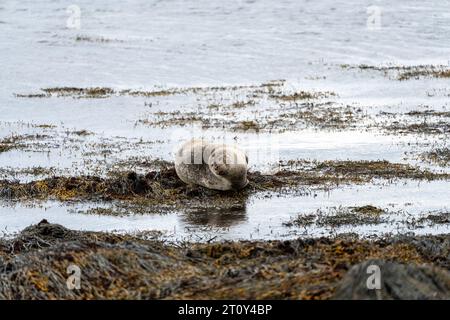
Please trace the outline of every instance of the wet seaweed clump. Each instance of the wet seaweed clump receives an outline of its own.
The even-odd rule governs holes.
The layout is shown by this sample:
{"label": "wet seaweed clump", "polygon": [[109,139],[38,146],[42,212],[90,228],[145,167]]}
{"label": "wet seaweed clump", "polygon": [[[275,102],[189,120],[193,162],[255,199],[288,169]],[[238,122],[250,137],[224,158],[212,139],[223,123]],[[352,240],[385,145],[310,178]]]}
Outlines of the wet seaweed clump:
{"label": "wet seaweed clump", "polygon": [[272,98],[278,100],[287,102],[292,101],[302,100],[319,99],[327,98],[336,96],[336,93],[328,91],[326,92],[315,92],[303,91],[299,91],[291,94],[273,94],[269,96]]}
{"label": "wet seaweed clump", "polygon": [[40,89],[47,94],[51,96],[55,95],[59,97],[63,97],[72,96],[80,98],[84,97],[85,98],[104,98],[114,94],[115,91],[113,89],[105,87],[92,87],[88,88],[68,87],[56,87],[52,88],[48,88]]}
{"label": "wet seaweed clump", "polygon": [[350,207],[353,212],[360,214],[375,216],[378,216],[382,214],[386,213],[386,211],[380,208],[376,207],[372,205],[366,205],[364,206],[354,207]]}
{"label": "wet seaweed clump", "polygon": [[450,211],[445,211],[441,212],[431,213],[423,217],[419,218],[417,222],[420,224],[427,223],[431,225],[450,224]]}
{"label": "wet seaweed clump", "polygon": [[450,70],[448,66],[442,65],[423,65],[403,66],[391,65],[381,66],[365,65],[367,64],[355,65],[344,64],[340,66],[345,69],[349,69],[370,70],[382,72],[384,76],[389,77],[393,79],[401,81],[413,79],[419,79],[423,77],[440,78],[450,78]]}
{"label": "wet seaweed clump", "polygon": [[420,67],[412,68],[409,70],[404,71],[400,72],[398,76],[398,80],[403,81],[401,80],[418,79],[422,77],[445,78],[450,78],[450,69],[444,69],[432,66],[428,66],[430,67]]}
{"label": "wet seaweed clump", "polygon": [[391,124],[383,127],[389,131],[393,131],[404,134],[450,134],[450,123],[445,121],[424,121],[419,123],[409,123],[395,122]]}
{"label": "wet seaweed clump", "polygon": [[382,218],[380,214],[385,212],[378,208],[371,206],[364,206],[366,207],[346,208],[333,208],[326,212],[319,210],[317,217],[316,224],[321,227],[330,227],[335,228],[348,225],[352,226],[363,225],[379,224],[386,221],[386,219]]}
{"label": "wet seaweed clump", "polygon": [[383,209],[378,208],[371,205],[365,205],[367,206],[355,207],[338,207],[328,208],[327,210],[319,209],[314,213],[310,214],[301,214],[291,221],[284,223],[285,226],[290,227],[306,227],[314,224],[320,227],[328,227],[335,228],[343,226],[351,226],[364,225],[377,224],[387,221],[380,216],[386,213]]}
{"label": "wet seaweed clump", "polygon": [[[137,156],[133,156],[123,160],[113,163],[112,167],[121,169],[121,171],[134,171],[138,172],[167,170],[173,168],[173,163],[169,161],[158,158],[143,157]],[[114,171],[110,174],[115,175]]]}
{"label": "wet seaweed clump", "polygon": [[52,87],[50,88],[44,88],[40,89],[45,93],[29,94],[15,94],[16,97],[24,98],[65,97],[70,97],[79,99],[82,98],[88,98],[92,99],[99,98],[107,98],[113,96],[139,96],[148,97],[165,96],[180,93],[178,89],[159,90],[149,91],[125,89],[123,90],[117,90],[107,87],[89,87],[85,88],[77,87]]}
{"label": "wet seaweed clump", "polygon": [[[16,201],[55,199],[61,201],[106,201],[110,202],[114,200],[122,201],[126,204],[103,212],[112,214],[123,213],[127,211],[147,213],[151,209],[155,211],[172,209],[176,207],[184,208],[196,205],[200,206],[219,207],[241,204],[251,191],[239,192],[220,192],[200,187],[192,189],[180,180],[173,167],[150,171],[146,174],[139,174],[133,171],[125,172],[110,172],[108,177],[90,176],[66,177],[54,177],[23,183],[18,181],[0,180],[0,198]],[[205,203],[205,199],[210,200]]]}
{"label": "wet seaweed clump", "polygon": [[280,164],[280,168],[275,174],[263,174],[259,172],[248,172],[249,184],[245,189],[238,192],[233,191],[221,192],[199,187],[193,189],[184,184],[178,177],[172,163],[167,163],[159,169],[151,169],[145,174],[140,174],[133,171],[111,171],[106,177],[94,176],[76,176],[72,177],[56,176],[24,183],[18,181],[0,180],[0,198],[11,200],[36,200],[56,199],[62,201],[85,200],[99,200],[103,201],[122,200],[134,202],[146,207],[155,206],[169,206],[182,207],[200,205],[198,206],[223,207],[225,203],[230,206],[241,204],[249,195],[265,191],[310,193],[312,188],[321,189],[329,189],[343,184],[364,183],[369,182],[376,178],[383,179],[411,179],[424,180],[449,179],[449,174],[431,172],[404,164],[392,163],[385,161],[329,161],[321,162],[305,161],[290,161],[286,164]]}
{"label": "wet seaweed clump", "polygon": [[154,127],[160,127],[165,128],[175,126],[184,126],[196,124],[200,124],[202,128],[210,128],[215,126],[219,126],[219,122],[214,122],[214,119],[205,118],[195,112],[189,112],[183,113],[179,111],[173,112],[160,112],[153,114],[157,117],[153,119],[143,119],[136,121],[138,123]]}
{"label": "wet seaweed clump", "polygon": [[[261,111],[259,108],[252,110],[252,118],[240,116],[233,105],[225,105],[217,103],[210,104],[206,106],[207,112],[202,111],[201,108],[197,111],[177,111],[167,112],[159,111],[154,113],[146,119],[137,120],[137,123],[146,125],[162,127],[194,125],[197,124],[204,128],[218,128],[232,131],[279,132],[291,131],[313,127],[319,129],[346,129],[361,126],[361,123],[368,118],[367,114],[363,112],[361,108],[356,108],[349,105],[341,105],[331,102],[320,103],[306,102],[299,103],[295,102],[291,104],[273,104],[269,109]],[[243,103],[246,107],[254,104],[247,101]]]}
{"label": "wet seaweed clump", "polygon": [[450,149],[448,148],[439,148],[434,150],[427,152],[421,154],[421,158],[426,161],[438,164],[439,165],[446,166],[450,164]]}
{"label": "wet seaweed clump", "polygon": [[414,110],[406,113],[406,115],[416,117],[450,117],[450,111],[446,111],[428,110]]}
{"label": "wet seaweed clump", "polygon": [[0,143],[0,153],[6,152],[14,148],[14,147],[9,144],[5,143]]}
{"label": "wet seaweed clump", "polygon": [[35,166],[33,167],[18,168],[4,167],[0,168],[0,176],[3,176],[4,178],[9,177],[16,178],[19,176],[23,176],[23,175],[35,177],[40,176],[50,176],[55,175],[58,170],[54,167],[49,167]]}
{"label": "wet seaweed clump", "polygon": [[15,97],[20,98],[47,98],[51,96],[51,95],[43,93],[33,93],[29,94],[14,94]]}
{"label": "wet seaweed clump", "polygon": [[83,42],[102,43],[121,42],[123,42],[123,40],[115,39],[111,39],[103,37],[96,37],[84,35],[78,35],[75,37],[75,41],[79,42]]}
{"label": "wet seaweed clump", "polygon": [[74,135],[82,137],[93,135],[94,133],[90,131],[83,129],[82,130],[68,131],[66,131],[66,134],[69,135]]}
{"label": "wet seaweed clump", "polygon": [[[448,253],[450,242],[449,235],[421,237],[397,237],[371,241],[344,237],[294,240],[286,241],[244,241],[201,243],[167,244],[157,240],[149,240],[129,235],[75,231],[44,220],[25,229],[14,238],[0,239],[0,263],[5,267],[0,278],[0,299],[330,299],[348,283],[345,276],[352,267],[373,258],[413,267],[427,263],[442,276],[443,297],[449,296],[448,273],[442,270],[448,269]],[[72,289],[67,286],[67,270],[69,266],[79,267],[83,273],[80,287]]]}
{"label": "wet seaweed clump", "polygon": [[237,108],[239,109],[251,106],[253,106],[257,103],[253,100],[249,100],[247,101],[237,101],[231,104],[232,109],[233,108]]}
{"label": "wet seaweed clump", "polygon": [[9,151],[15,149],[21,149],[25,147],[26,147],[26,141],[35,140],[39,140],[48,138],[50,136],[38,134],[14,135],[13,133],[13,135],[5,137],[1,139],[0,140],[0,153]]}
{"label": "wet seaweed clump", "polygon": [[67,177],[53,177],[27,183],[0,181],[0,196],[13,199],[47,198],[53,197],[63,201],[74,199],[123,199],[132,198],[137,196],[164,195],[165,187],[179,186],[182,183],[176,178],[176,174],[172,169],[159,172],[150,172],[146,175],[139,175],[135,172],[121,173],[117,173],[114,177],[108,178],[104,178],[93,176]]}
{"label": "wet seaweed clump", "polygon": [[314,127],[320,129],[347,129],[353,127],[355,127],[368,117],[367,115],[362,112],[362,109],[352,107],[348,105],[344,106],[338,105],[330,102],[318,104],[312,103],[305,103],[291,110],[282,112],[278,115],[278,119],[272,121],[272,124],[278,124],[279,128],[290,129],[298,128],[300,124],[306,127]]}
{"label": "wet seaweed clump", "polygon": [[316,169],[321,171],[326,174],[331,174],[344,177],[365,178],[385,178],[387,179],[392,178],[431,179],[438,176],[428,171],[420,170],[419,168],[411,166],[407,164],[393,163],[386,161],[325,161],[316,165]]}
{"label": "wet seaweed clump", "polygon": [[40,124],[32,125],[36,128],[45,129],[53,129],[57,127],[56,125],[51,124],[47,124],[43,123],[45,124]]}
{"label": "wet seaweed clump", "polygon": [[241,121],[237,124],[235,125],[234,129],[238,131],[250,131],[259,132],[261,128],[260,129],[260,125],[256,122],[252,120],[248,120],[246,121]]}
{"label": "wet seaweed clump", "polygon": [[301,227],[305,228],[311,225],[315,224],[316,218],[317,220],[317,215],[315,214],[299,214],[297,217],[287,222],[284,222],[283,225],[287,227]]}
{"label": "wet seaweed clump", "polygon": [[360,183],[369,182],[376,178],[387,179],[410,179],[425,180],[446,179],[450,178],[449,174],[443,173],[436,173],[403,163],[392,163],[386,160],[368,161],[334,160],[320,161],[302,160],[289,160],[284,162],[280,162],[280,167],[282,170],[277,174],[281,176],[288,174],[293,171],[298,172],[300,177],[312,184],[324,183],[325,181],[339,183]]}
{"label": "wet seaweed clump", "polygon": [[[250,91],[252,92],[267,93],[271,87],[283,86],[283,82],[270,82],[270,87],[266,84],[258,85],[223,86],[213,87],[178,87],[163,89],[165,88],[156,87],[152,90],[122,89],[120,90],[107,87],[57,87],[43,88],[41,89],[42,93],[20,94],[15,94],[16,97],[23,98],[67,97],[80,98],[107,98],[113,96],[151,97],[158,97],[185,94],[207,94],[221,92]],[[79,36],[76,41],[102,42],[119,41],[117,40],[98,38],[94,38]]]}
{"label": "wet seaweed clump", "polygon": [[6,137],[0,140],[0,153],[6,152],[13,149],[21,147],[20,146],[18,143],[19,139],[20,140],[18,136],[12,136],[10,137]]}

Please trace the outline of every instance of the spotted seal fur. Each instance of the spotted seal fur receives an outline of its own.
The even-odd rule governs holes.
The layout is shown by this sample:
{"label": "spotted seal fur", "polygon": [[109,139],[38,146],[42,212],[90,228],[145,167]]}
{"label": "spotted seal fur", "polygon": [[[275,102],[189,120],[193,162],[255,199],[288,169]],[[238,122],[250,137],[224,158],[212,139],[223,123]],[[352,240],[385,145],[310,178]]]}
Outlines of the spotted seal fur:
{"label": "spotted seal fur", "polygon": [[193,139],[183,144],[175,154],[175,169],[178,176],[185,183],[191,185],[199,185],[210,189],[226,191],[229,190],[239,190],[243,188],[248,184],[247,173],[248,158],[244,152],[236,146],[223,144],[212,144],[203,140]]}

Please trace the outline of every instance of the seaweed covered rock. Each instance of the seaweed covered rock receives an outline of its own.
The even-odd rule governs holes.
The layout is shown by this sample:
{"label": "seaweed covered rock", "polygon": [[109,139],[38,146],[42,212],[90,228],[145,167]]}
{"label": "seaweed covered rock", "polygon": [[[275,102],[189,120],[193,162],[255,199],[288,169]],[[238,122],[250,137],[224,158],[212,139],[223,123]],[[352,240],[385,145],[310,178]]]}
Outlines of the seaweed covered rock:
{"label": "seaweed covered rock", "polygon": [[75,232],[64,227],[58,224],[51,224],[45,219],[35,225],[33,225],[26,228],[15,238],[5,243],[1,243],[1,247],[7,247],[2,249],[7,252],[16,253],[34,249],[38,249],[50,246],[60,241],[70,239],[76,237]]}
{"label": "seaweed covered rock", "polygon": [[[0,299],[330,299],[340,284],[338,292],[341,298],[365,297],[354,282],[360,276],[364,285],[367,278],[363,265],[346,276],[351,266],[373,258],[380,259],[378,263],[384,271],[383,261],[395,261],[394,267],[386,267],[390,274],[383,274],[383,285],[389,285],[387,298],[414,298],[418,297],[445,298],[450,291],[448,272],[444,271],[449,235],[418,237],[406,237],[376,241],[365,240],[351,237],[304,239],[284,241],[241,241],[171,244],[161,240],[124,234],[70,230],[60,225],[43,220],[38,224],[26,228],[14,238],[0,238]],[[74,272],[78,268],[79,288],[71,288]],[[416,246],[412,243],[429,243],[428,247]],[[437,267],[416,267],[425,264],[432,264]],[[344,282],[338,282],[345,277]]]}
{"label": "seaweed covered rock", "polygon": [[[352,267],[343,279],[338,287],[333,299],[357,299],[359,300],[386,299],[419,300],[428,299],[450,299],[450,272],[441,268],[429,265],[402,264],[380,260],[369,260]],[[379,277],[378,281],[375,277]]]}

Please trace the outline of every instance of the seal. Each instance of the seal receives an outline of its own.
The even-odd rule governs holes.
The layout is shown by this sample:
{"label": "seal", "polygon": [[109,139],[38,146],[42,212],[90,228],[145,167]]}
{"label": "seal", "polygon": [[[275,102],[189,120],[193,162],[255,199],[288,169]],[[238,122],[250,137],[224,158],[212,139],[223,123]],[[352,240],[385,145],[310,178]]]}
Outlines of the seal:
{"label": "seal", "polygon": [[175,154],[175,169],[178,176],[181,180],[187,184],[194,185],[199,185],[210,189],[226,191],[229,190],[239,190],[243,188],[248,184],[247,173],[248,158],[244,151],[235,146],[223,144],[212,144],[203,140],[193,139],[185,142]]}

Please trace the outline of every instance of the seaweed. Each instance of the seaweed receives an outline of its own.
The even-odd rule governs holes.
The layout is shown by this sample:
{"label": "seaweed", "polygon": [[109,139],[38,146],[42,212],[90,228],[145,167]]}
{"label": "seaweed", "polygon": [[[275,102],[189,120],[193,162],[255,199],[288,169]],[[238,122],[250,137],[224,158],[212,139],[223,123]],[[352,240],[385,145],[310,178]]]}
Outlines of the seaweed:
{"label": "seaweed", "polygon": [[45,139],[50,137],[48,135],[36,134],[26,134],[24,135],[13,135],[0,139],[0,153],[6,152],[15,149],[21,149],[25,147],[26,147],[26,141],[35,140],[40,140]]}
{"label": "seaweed", "polygon": [[299,91],[291,94],[284,94],[276,95],[274,94],[270,95],[270,97],[277,100],[286,101],[309,100],[312,99],[321,99],[326,98],[333,97],[337,96],[337,94],[333,92],[328,91],[326,92],[315,92],[303,91]]}
{"label": "seaweed", "polygon": [[[143,239],[135,236],[70,230],[60,225],[51,224],[45,220],[24,230],[14,238],[0,240],[0,263],[5,266],[0,279],[0,298],[5,299],[327,299],[332,298],[344,277],[353,265],[372,259],[381,259],[410,265],[428,263],[444,269],[448,266],[449,235],[421,237],[395,237],[372,241],[346,237],[303,239],[284,241],[248,241],[170,244],[155,240]],[[67,282],[70,275],[67,270],[70,265],[81,269],[80,289],[69,289]]]}
{"label": "seaweed", "polygon": [[419,79],[423,77],[440,78],[450,78],[450,70],[448,66],[442,65],[423,65],[401,66],[394,65],[380,66],[376,66],[363,64],[354,66],[355,65],[343,64],[342,64],[340,68],[347,69],[371,70],[376,71],[383,72],[385,76],[389,76],[393,73],[396,73],[394,79],[402,81],[413,79]]}
{"label": "seaweed", "polygon": [[349,225],[354,226],[358,225],[377,224],[381,223],[386,220],[380,216],[386,213],[385,210],[369,205],[356,207],[348,207],[328,208],[327,210],[321,209],[317,210],[315,213],[307,214],[300,214],[292,220],[284,223],[285,226],[290,227],[306,227],[314,224],[320,227],[330,227],[335,228]]}
{"label": "seaweed", "polygon": [[450,149],[448,148],[438,148],[427,152],[423,153],[419,156],[424,160],[430,162],[435,163],[442,166],[446,166],[450,164]]}
{"label": "seaweed", "polygon": [[[249,184],[244,190],[223,192],[208,189],[198,186],[193,188],[183,183],[178,177],[172,164],[167,162],[160,163],[159,169],[155,169],[157,164],[148,164],[151,169],[145,174],[139,174],[134,171],[111,171],[106,177],[96,176],[54,176],[39,180],[24,182],[5,180],[0,180],[0,198],[11,201],[45,200],[54,199],[61,201],[99,201],[103,202],[122,201],[109,209],[104,210],[100,209],[91,210],[84,213],[97,213],[121,215],[131,212],[137,213],[160,212],[183,208],[192,208],[213,210],[220,209],[228,209],[241,206],[249,196],[263,192],[311,194],[312,190],[329,190],[345,184],[357,184],[368,183],[375,179],[383,179],[391,181],[398,179],[433,180],[440,179],[449,179],[449,174],[431,172],[404,164],[391,163],[386,161],[331,161],[317,162],[303,160],[280,165],[280,169],[275,174],[263,174],[259,172],[248,171]],[[375,213],[376,209],[369,207],[358,209],[360,215],[365,211]]]}

